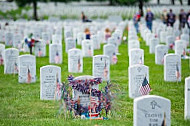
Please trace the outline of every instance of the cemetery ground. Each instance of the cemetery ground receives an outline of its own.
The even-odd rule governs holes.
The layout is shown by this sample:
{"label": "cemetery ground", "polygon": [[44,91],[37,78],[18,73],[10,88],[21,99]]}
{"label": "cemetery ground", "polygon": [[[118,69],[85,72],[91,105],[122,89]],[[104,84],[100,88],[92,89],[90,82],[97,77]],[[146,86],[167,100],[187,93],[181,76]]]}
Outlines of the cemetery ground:
{"label": "cemetery ground", "polygon": [[[111,65],[110,77],[112,82],[118,84],[122,92],[118,92],[118,96],[115,101],[113,106],[114,106],[111,117],[107,120],[92,120],[70,119],[72,118],[64,119],[64,115],[58,115],[58,111],[61,104],[57,101],[50,101],[40,100],[40,67],[47,65],[49,65],[49,54],[45,57],[36,57],[37,73],[37,79],[36,83],[30,84],[18,84],[18,75],[8,75],[3,73],[4,69],[4,66],[0,66],[0,125],[41,125],[91,125],[118,125],[133,126],[133,100],[129,98],[128,91],[128,69],[129,63],[127,43],[123,41],[119,47],[119,51],[121,55],[118,55],[118,65]],[[190,121],[184,121],[184,83],[185,77],[190,76],[189,60],[182,60],[182,81],[177,84],[176,82],[164,82],[164,70],[163,65],[155,65],[155,58],[154,54],[149,54],[149,50],[148,46],[146,46],[144,41],[140,37],[140,45],[143,50],[144,48],[145,60],[145,65],[149,66],[149,82],[153,92],[149,93],[153,95],[158,95],[167,98],[171,100],[171,126],[190,126]],[[92,75],[92,57],[90,58],[83,58],[84,68],[82,73],[73,74],[74,76],[87,75]],[[72,73],[68,73],[68,63],[67,54],[63,51],[63,63],[60,66],[62,71],[61,75],[62,77],[62,81],[66,81],[67,76]],[[94,55],[103,54],[103,44],[101,44],[101,50],[94,50]],[[99,86],[104,88],[105,84],[104,83]],[[127,32],[125,29],[124,36],[127,36]],[[63,50],[65,49],[65,44],[63,41]],[[47,46],[47,52],[49,52],[49,48]],[[82,48],[79,45],[78,48]]]}

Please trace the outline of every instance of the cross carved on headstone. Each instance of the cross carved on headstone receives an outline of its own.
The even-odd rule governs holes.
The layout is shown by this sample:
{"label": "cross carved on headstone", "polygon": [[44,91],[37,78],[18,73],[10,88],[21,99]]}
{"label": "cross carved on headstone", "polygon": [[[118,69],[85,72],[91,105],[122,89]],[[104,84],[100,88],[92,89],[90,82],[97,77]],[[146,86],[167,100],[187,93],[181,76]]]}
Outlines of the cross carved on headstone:
{"label": "cross carved on headstone", "polygon": [[156,109],[154,108],[157,106],[157,102],[154,101],[154,99],[151,103],[152,109]]}

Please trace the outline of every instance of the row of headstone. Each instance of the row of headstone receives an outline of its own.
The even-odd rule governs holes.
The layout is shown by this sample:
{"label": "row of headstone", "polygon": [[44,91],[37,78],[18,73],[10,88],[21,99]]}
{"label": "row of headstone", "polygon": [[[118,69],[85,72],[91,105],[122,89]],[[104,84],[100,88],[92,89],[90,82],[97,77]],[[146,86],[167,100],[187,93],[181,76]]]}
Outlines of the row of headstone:
{"label": "row of headstone", "polygon": [[4,74],[17,74],[18,72],[18,82],[21,83],[31,83],[36,82],[36,60],[35,56],[31,55],[20,55],[19,57],[19,53],[18,49],[12,48],[7,48],[9,49],[5,49],[4,54]]}
{"label": "row of headstone", "polygon": [[[140,45],[133,49],[130,49],[130,42],[129,40],[129,46],[130,52],[128,49],[129,53],[129,66],[128,70],[129,80],[129,97],[132,98],[136,98],[134,99],[133,116],[133,125],[136,126],[170,126],[171,124],[171,103],[168,99],[158,96],[150,95],[146,95],[150,93],[146,93],[151,90],[150,86],[148,85],[149,83],[149,67],[144,65],[144,50],[140,49],[139,50]],[[175,60],[170,62],[173,64],[168,65],[168,64],[170,60],[170,56],[167,56],[168,51],[168,47],[165,45],[159,45],[159,39],[154,36],[155,35],[148,31],[150,30],[144,30],[141,34],[149,47],[149,53],[155,53],[155,58],[156,64],[167,64],[167,66],[167,68],[164,67],[164,70],[168,69],[172,69],[170,72],[173,70],[174,74],[176,73],[176,66],[175,64],[177,59],[180,63],[179,58],[175,57],[178,59],[172,58]],[[167,76],[167,80],[168,82],[171,78]],[[180,68],[180,64],[179,65],[179,71],[181,70]],[[169,68],[168,66],[172,66],[172,68]],[[174,56],[176,56],[175,53]],[[144,86],[144,88],[141,87]]]}
{"label": "row of headstone", "polygon": [[[148,32],[149,30],[145,27],[147,26],[143,26],[142,28],[141,26],[141,32],[143,35],[145,39],[146,36],[146,41],[149,41],[150,43],[149,47],[149,51],[150,53],[154,53],[155,51],[155,63],[161,65],[163,64],[164,66],[164,80],[167,81],[175,82],[177,81],[181,81],[181,55],[185,55],[186,49],[186,42],[182,40],[177,40],[176,42],[175,39],[172,35],[172,31],[174,30],[170,27],[167,27],[167,30],[162,32],[161,33],[161,42],[165,35],[166,41],[166,45],[161,45],[158,38],[151,38],[151,35],[155,33]],[[175,45],[174,51],[175,49],[175,54],[168,54],[168,51],[171,47],[171,43],[172,45],[175,41]]]}

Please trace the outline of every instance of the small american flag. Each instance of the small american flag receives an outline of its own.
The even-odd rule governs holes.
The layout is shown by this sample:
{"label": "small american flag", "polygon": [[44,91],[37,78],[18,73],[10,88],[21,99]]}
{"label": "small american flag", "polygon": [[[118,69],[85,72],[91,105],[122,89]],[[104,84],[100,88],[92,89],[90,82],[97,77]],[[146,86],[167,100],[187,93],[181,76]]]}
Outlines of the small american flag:
{"label": "small american flag", "polygon": [[142,95],[148,95],[151,90],[150,86],[147,79],[145,78],[147,77],[145,77],[139,91],[141,94]]}
{"label": "small american flag", "polygon": [[165,52],[164,55],[162,59],[162,64],[164,64],[164,57],[166,54]]}
{"label": "small american flag", "polygon": [[60,57],[58,52],[56,52],[56,54],[55,59],[54,59],[56,64],[60,62]]}
{"label": "small american flag", "polygon": [[178,64],[177,62],[176,67],[176,75],[177,81],[180,77],[180,74]]}
{"label": "small american flag", "polygon": [[174,47],[174,43],[172,43],[169,45],[170,49],[173,49]]}
{"label": "small american flag", "polygon": [[92,103],[96,103],[96,98],[91,96],[90,102]]}
{"label": "small american flag", "polygon": [[61,95],[61,83],[59,81],[58,74],[57,72],[56,79],[56,90],[55,94],[56,92],[56,97],[59,99]]}
{"label": "small american flag", "polygon": [[139,64],[143,64],[142,57],[141,55],[140,57],[139,61],[140,59]]}
{"label": "small american flag", "polygon": [[14,73],[17,73],[18,71],[18,66],[16,62],[14,64]]}
{"label": "small american flag", "polygon": [[95,97],[91,96],[90,99],[90,106],[91,112],[96,112],[96,106],[98,102]]}
{"label": "small american flag", "polygon": [[115,64],[117,63],[117,57],[115,53],[113,53],[112,59],[112,63]]}
{"label": "small american flag", "polygon": [[39,47],[38,56],[41,57],[42,56],[42,52],[40,48]]}
{"label": "small american flag", "polygon": [[79,57],[78,62],[78,71],[80,71],[81,66],[80,59]]}
{"label": "small american flag", "polygon": [[32,76],[31,75],[30,69],[28,67],[28,70],[27,75],[28,73],[27,79],[27,83],[31,83]]}
{"label": "small american flag", "polygon": [[91,49],[91,47],[89,45],[88,51],[88,55],[91,56],[92,56]]}
{"label": "small american flag", "polygon": [[183,52],[183,56],[186,56],[186,51],[184,47]]}

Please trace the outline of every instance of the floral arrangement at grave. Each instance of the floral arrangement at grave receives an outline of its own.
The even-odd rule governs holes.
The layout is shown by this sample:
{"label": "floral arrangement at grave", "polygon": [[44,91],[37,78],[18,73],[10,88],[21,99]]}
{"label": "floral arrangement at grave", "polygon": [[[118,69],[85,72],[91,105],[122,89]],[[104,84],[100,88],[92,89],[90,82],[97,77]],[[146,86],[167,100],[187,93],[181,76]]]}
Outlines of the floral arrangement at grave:
{"label": "floral arrangement at grave", "polygon": [[[119,91],[112,92],[114,85],[109,82],[107,82],[106,87],[105,85],[104,90],[100,90],[91,87],[96,86],[102,83],[102,79],[101,78],[97,78],[80,80],[75,80],[73,76],[69,74],[68,79],[68,84],[66,83],[62,83],[61,87],[61,91],[62,95],[61,96],[61,105],[59,110],[59,114],[61,114],[62,110],[65,116],[65,119],[67,115],[72,115],[72,117],[76,118],[78,117],[82,119],[87,119],[104,120],[108,119],[108,115],[110,115],[113,104],[112,103],[113,100],[116,96],[116,92],[118,92]],[[72,95],[74,90],[81,93],[83,97],[73,98]],[[101,117],[104,115],[105,115],[105,117]],[[72,88],[72,93],[71,91]],[[84,98],[85,96],[85,100]]]}
{"label": "floral arrangement at grave", "polygon": [[33,34],[31,33],[28,38],[25,38],[24,42],[27,44],[30,50],[30,54],[32,54],[32,48],[36,45],[34,44],[40,41],[33,38]]}

